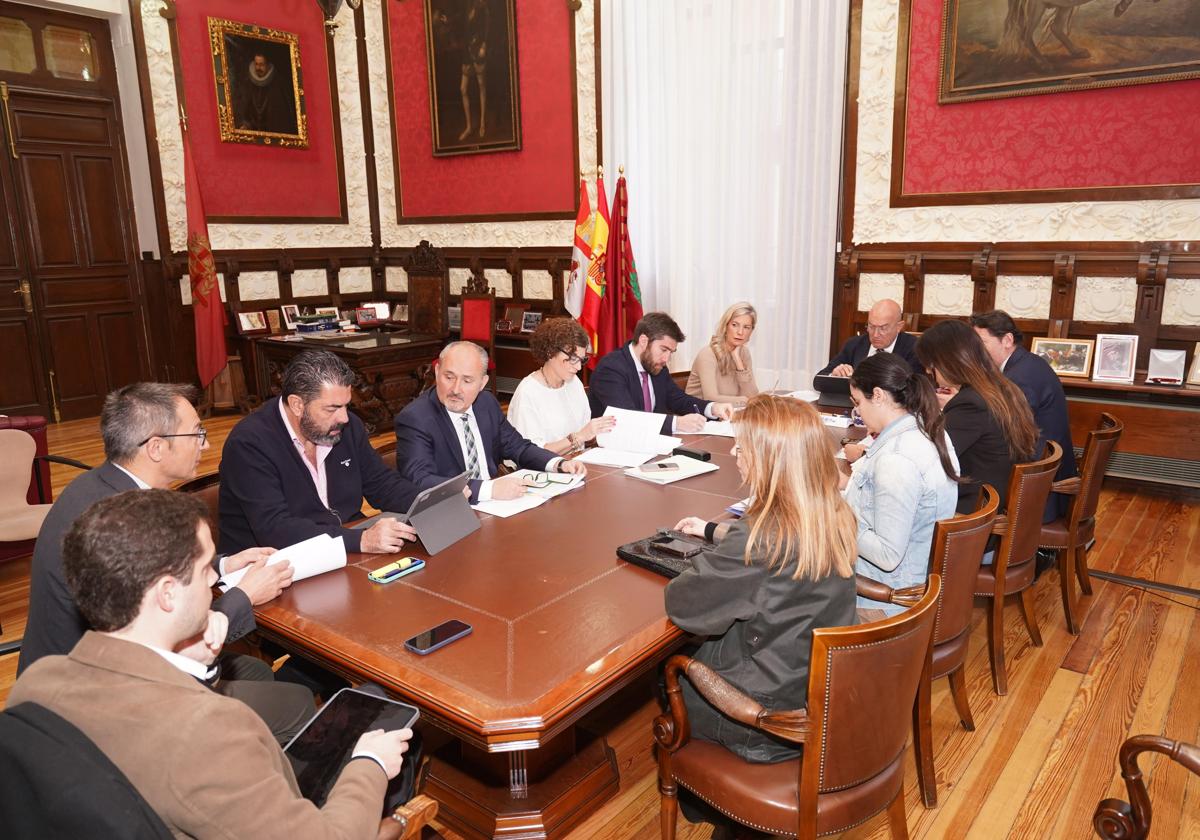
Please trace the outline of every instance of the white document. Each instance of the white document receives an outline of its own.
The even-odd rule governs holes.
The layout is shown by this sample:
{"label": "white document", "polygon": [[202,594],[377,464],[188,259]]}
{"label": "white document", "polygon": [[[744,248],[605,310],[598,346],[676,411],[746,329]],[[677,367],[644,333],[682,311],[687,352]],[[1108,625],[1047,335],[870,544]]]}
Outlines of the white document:
{"label": "white document", "polygon": [[595,447],[588,449],[576,456],[573,460],[589,464],[617,467],[630,467],[640,465],[655,456],[649,453],[630,452],[612,448]]}
{"label": "white document", "polygon": [[701,461],[697,459],[681,455],[663,459],[663,462],[676,464],[678,468],[670,470],[655,470],[651,472],[644,471],[641,467],[637,467],[625,470],[626,475],[658,484],[668,484],[688,478],[718,470],[720,466],[710,461]]}
{"label": "white document", "polygon": [[848,428],[853,422],[850,416],[821,413],[820,416],[825,426],[835,428]]}
{"label": "white document", "polygon": [[521,497],[511,500],[491,500],[473,505],[474,510],[495,516],[505,518],[521,513],[539,506],[548,501],[548,497],[537,495],[531,492],[526,492]]}
{"label": "white document", "polygon": [[653,454],[665,454],[683,443],[681,439],[660,434],[666,415],[647,412],[628,410],[609,406],[604,415],[617,418],[613,431],[597,435],[597,443],[599,447],[616,449],[626,452],[637,452]]}
{"label": "white document", "polygon": [[[340,536],[334,537],[327,534],[322,534],[280,550],[268,558],[267,564],[271,565],[288,560],[293,568],[293,583],[326,572],[346,566],[347,558],[344,539]],[[243,568],[226,574],[218,583],[223,591],[236,587],[247,572],[249,567]]]}
{"label": "white document", "polygon": [[796,390],[785,395],[787,396],[801,401],[810,402],[814,402],[820,398],[820,393],[814,390]]}
{"label": "white document", "polygon": [[734,433],[733,426],[731,421],[718,421],[710,420],[705,423],[704,434],[734,438]]}

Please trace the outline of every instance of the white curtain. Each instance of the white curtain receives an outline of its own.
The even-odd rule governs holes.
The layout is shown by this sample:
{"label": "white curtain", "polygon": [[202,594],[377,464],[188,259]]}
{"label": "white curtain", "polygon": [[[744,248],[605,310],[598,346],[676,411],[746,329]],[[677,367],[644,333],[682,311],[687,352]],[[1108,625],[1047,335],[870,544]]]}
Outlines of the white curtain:
{"label": "white curtain", "polygon": [[603,156],[610,193],[622,165],[630,188],[630,231],[646,308],[671,312],[688,336],[672,366],[684,370],[711,335],[724,308],[736,300],[749,299],[759,311],[758,327],[750,344],[760,388],[808,388],[812,373],[827,362],[836,242],[849,3],[844,0],[604,0],[601,10]]}

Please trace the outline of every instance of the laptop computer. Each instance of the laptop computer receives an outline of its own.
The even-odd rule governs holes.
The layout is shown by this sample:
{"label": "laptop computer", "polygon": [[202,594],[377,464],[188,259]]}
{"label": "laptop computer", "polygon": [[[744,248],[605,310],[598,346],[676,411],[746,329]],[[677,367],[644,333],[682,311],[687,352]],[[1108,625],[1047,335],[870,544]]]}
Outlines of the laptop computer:
{"label": "laptop computer", "polygon": [[834,407],[849,408],[853,406],[850,396],[849,385],[849,377],[841,377],[818,375],[814,377],[814,384],[819,394],[818,405]]}
{"label": "laptop computer", "polygon": [[480,522],[463,494],[468,482],[469,472],[464,472],[433,487],[420,492],[414,499],[406,513],[385,512],[352,525],[355,529],[370,528],[379,517],[395,519],[413,526],[427,553],[433,555],[479,529]]}

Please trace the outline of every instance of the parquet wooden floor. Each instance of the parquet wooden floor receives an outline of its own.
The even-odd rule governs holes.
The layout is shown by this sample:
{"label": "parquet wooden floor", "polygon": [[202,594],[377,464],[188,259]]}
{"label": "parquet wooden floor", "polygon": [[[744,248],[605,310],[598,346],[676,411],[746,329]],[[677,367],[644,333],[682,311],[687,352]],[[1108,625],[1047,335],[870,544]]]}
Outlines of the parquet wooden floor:
{"label": "parquet wooden floor", "polygon": [[[1010,693],[1001,699],[992,693],[981,609],[977,609],[967,681],[977,729],[971,734],[961,729],[944,679],[933,686],[933,727],[940,805],[928,811],[921,804],[911,760],[907,765],[906,796],[909,830],[912,838],[1091,838],[1091,816],[1097,802],[1107,796],[1125,796],[1116,763],[1117,746],[1130,734],[1149,733],[1200,743],[1200,626],[1196,599],[1161,595],[1096,580],[1094,595],[1081,601],[1085,619],[1080,637],[1069,635],[1062,616],[1056,572],[1049,572],[1036,585],[1037,614],[1045,645],[1032,648],[1015,608],[1006,614]],[[1093,568],[1200,588],[1200,501],[1195,491],[1146,488],[1113,483],[1102,492],[1098,540],[1089,558]],[[633,686],[587,719],[590,729],[606,734],[617,755],[622,777],[620,793],[572,834],[573,839],[649,840],[658,836],[658,803],[649,726],[656,711],[649,680]],[[1200,838],[1200,780],[1163,758],[1142,756],[1154,806],[1154,838]],[[0,616],[5,640],[20,637],[24,625],[28,590],[28,561],[0,565]],[[95,419],[51,426],[50,451],[95,464],[103,459]],[[238,417],[215,417],[206,422],[213,446],[203,456],[201,472],[215,470],[222,442]],[[842,836],[856,840],[889,837],[883,815]],[[6,698],[14,679],[16,656],[0,658],[0,703]],[[680,840],[709,837],[709,829],[680,822]],[[73,478],[73,470],[56,467],[52,476],[56,494]]]}

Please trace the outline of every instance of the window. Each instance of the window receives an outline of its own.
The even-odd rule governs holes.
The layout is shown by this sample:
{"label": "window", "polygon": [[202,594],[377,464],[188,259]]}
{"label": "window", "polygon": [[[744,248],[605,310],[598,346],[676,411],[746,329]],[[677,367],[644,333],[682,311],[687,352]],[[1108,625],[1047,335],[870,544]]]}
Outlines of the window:
{"label": "window", "polygon": [[59,26],[47,25],[43,31],[43,44],[47,70],[56,77],[65,79],[93,81],[98,78],[96,52],[92,36],[85,31]]}
{"label": "window", "polygon": [[36,61],[33,34],[27,24],[16,18],[0,17],[0,71],[28,73],[36,69]]}

